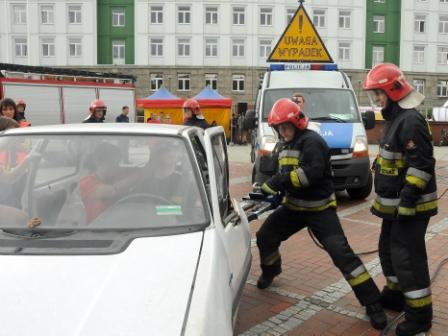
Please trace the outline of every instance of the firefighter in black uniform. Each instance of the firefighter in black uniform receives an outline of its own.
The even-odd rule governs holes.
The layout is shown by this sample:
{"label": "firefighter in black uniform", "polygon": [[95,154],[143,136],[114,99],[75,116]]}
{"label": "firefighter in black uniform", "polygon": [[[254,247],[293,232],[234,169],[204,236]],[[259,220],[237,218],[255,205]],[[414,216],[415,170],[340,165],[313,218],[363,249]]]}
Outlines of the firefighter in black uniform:
{"label": "firefighter in black uniform", "polygon": [[107,108],[105,104],[102,100],[96,99],[92,101],[89,108],[90,116],[83,121],[83,123],[103,123],[105,119]]}
{"label": "firefighter in black uniform", "polygon": [[257,287],[261,289],[267,288],[272,282],[274,277],[281,273],[281,259],[279,248],[281,242],[286,240],[293,234],[306,227],[310,229],[329,254],[333,262],[340,270],[352,288],[361,305],[366,306],[366,312],[370,319],[372,326],[377,329],[383,329],[387,323],[387,319],[380,302],[380,292],[361,261],[354,253],[348,243],[336,213],[336,202],[331,174],[329,147],[317,132],[307,129],[308,119],[301,111],[299,106],[290,99],[284,98],[277,101],[273,106],[268,118],[269,125],[275,128],[284,142],[278,152],[278,171],[275,175],[262,185],[262,191],[269,195],[283,195],[282,205],[269,216],[257,233],[257,243],[259,250],[262,273],[257,283]]}
{"label": "firefighter in black uniform", "polygon": [[375,66],[368,74],[363,87],[377,104],[381,106],[385,124],[375,165],[375,191],[377,195],[372,207],[372,212],[383,219],[379,243],[379,254],[383,271],[388,283],[381,293],[381,300],[384,307],[405,312],[405,320],[396,327],[396,335],[413,335],[430,329],[432,318],[432,301],[427,256],[424,237],[431,216],[437,214],[437,198],[435,174],[435,160],[433,156],[432,135],[425,119],[415,108],[423,101],[424,96],[414,90],[397,66],[385,63]]}
{"label": "firefighter in black uniform", "polygon": [[200,106],[197,100],[193,99],[188,99],[184,102],[183,106],[184,118],[184,125],[192,126],[196,126],[205,129],[209,128],[210,126],[208,123],[205,119],[202,113],[201,114]]}

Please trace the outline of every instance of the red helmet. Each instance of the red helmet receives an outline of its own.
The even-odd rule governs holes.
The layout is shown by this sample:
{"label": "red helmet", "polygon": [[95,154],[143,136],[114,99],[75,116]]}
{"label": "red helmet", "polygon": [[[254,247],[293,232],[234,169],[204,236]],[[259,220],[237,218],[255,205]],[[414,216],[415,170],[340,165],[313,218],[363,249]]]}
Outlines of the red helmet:
{"label": "red helmet", "polygon": [[371,90],[380,89],[384,91],[385,93],[392,101],[397,102],[407,96],[413,89],[411,85],[406,80],[403,73],[401,71],[396,65],[389,63],[383,63],[377,65],[369,71],[363,85],[363,90]]}
{"label": "red helmet", "polygon": [[103,109],[104,111],[105,112],[107,108],[105,104],[102,100],[96,99],[95,100],[91,102],[89,109],[90,113],[92,114],[98,109]]}
{"label": "red helmet", "polygon": [[199,115],[200,113],[200,106],[197,100],[192,98],[188,99],[183,103],[183,108],[186,109],[190,109],[194,115]]}
{"label": "red helmet", "polygon": [[16,106],[23,105],[25,108],[26,106],[26,102],[22,99],[18,99],[16,103]]}
{"label": "red helmet", "polygon": [[293,124],[297,129],[302,130],[306,128],[308,124],[309,118],[304,115],[298,105],[288,98],[283,98],[276,101],[273,106],[268,117],[268,122],[269,126],[274,127],[284,123],[289,122]]}

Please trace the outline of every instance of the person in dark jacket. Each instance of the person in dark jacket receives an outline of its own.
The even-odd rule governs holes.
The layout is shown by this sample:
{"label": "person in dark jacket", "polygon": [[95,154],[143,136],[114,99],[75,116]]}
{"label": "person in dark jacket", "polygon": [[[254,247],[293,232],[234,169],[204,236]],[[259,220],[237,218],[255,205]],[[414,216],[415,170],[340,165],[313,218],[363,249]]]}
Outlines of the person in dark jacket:
{"label": "person in dark jacket", "polygon": [[402,336],[413,335],[430,330],[432,322],[432,301],[427,256],[424,238],[430,217],[437,213],[437,193],[431,131],[426,120],[416,109],[425,97],[413,89],[397,66],[393,64],[384,63],[376,66],[368,73],[363,88],[381,108],[385,123],[377,158],[374,166],[375,174],[374,184],[377,196],[371,210],[377,216],[383,219],[379,243],[379,254],[382,267],[387,283],[382,292],[381,300],[384,307],[399,311],[404,310],[405,320],[397,325],[396,334]]}
{"label": "person in dark jacket", "polygon": [[258,289],[264,289],[271,285],[273,278],[281,273],[281,258],[279,250],[280,244],[294,234],[307,226],[327,251],[336,267],[341,271],[353,290],[361,305],[366,306],[366,312],[370,319],[371,325],[377,329],[383,329],[387,323],[387,319],[380,302],[380,292],[360,259],[354,253],[347,241],[336,212],[336,201],[331,174],[330,157],[329,149],[325,141],[317,132],[307,129],[308,119],[301,111],[299,106],[290,99],[284,98],[277,101],[273,106],[268,118],[268,124],[276,130],[283,142],[278,152],[278,172],[261,186],[263,193],[276,197],[282,194],[282,205],[269,216],[257,233],[257,243],[259,250],[262,273],[257,283]]}
{"label": "person in dark jacket", "polygon": [[89,108],[90,116],[83,121],[83,123],[103,123],[105,119],[107,108],[105,104],[102,100],[96,99],[92,101]]}
{"label": "person in dark jacket", "polygon": [[202,114],[200,108],[200,106],[197,100],[193,99],[188,99],[184,102],[183,106],[184,118],[184,125],[193,126],[199,127],[205,129],[209,128],[210,126]]}
{"label": "person in dark jacket", "polygon": [[128,118],[129,111],[129,107],[127,106],[123,106],[122,109],[122,113],[118,116],[117,116],[115,121],[119,123],[129,123],[129,116]]}

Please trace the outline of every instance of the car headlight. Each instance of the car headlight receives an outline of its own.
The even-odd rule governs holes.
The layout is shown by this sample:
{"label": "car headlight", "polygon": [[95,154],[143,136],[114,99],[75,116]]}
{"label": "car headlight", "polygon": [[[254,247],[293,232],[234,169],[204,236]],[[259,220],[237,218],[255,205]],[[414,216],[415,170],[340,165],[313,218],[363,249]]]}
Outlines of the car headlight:
{"label": "car headlight", "polygon": [[272,136],[263,136],[261,140],[260,147],[258,153],[261,156],[269,154],[273,151],[276,145],[276,139]]}
{"label": "car headlight", "polygon": [[352,156],[353,158],[368,157],[368,145],[366,136],[357,136],[355,140],[355,142]]}

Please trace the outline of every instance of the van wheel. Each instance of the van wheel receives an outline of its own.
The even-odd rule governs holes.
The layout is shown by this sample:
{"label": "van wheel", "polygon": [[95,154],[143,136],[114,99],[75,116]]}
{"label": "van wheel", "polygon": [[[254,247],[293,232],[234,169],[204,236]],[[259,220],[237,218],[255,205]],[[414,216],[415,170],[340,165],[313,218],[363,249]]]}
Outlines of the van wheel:
{"label": "van wheel", "polygon": [[373,178],[371,173],[369,171],[369,173],[366,185],[364,187],[358,188],[347,189],[348,195],[353,199],[357,200],[361,200],[367,198],[370,194],[372,189],[373,183]]}

